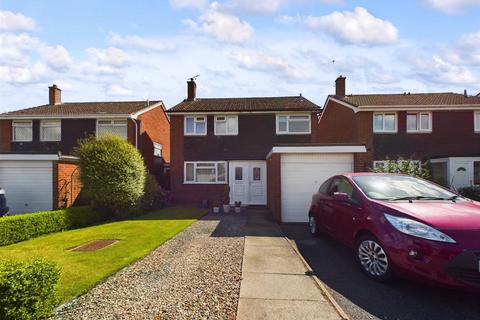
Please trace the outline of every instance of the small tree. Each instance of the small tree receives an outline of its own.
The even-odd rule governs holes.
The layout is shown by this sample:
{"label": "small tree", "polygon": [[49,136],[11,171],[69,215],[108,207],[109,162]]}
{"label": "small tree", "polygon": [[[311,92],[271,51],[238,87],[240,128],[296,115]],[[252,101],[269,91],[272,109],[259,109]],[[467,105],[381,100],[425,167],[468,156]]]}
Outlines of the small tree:
{"label": "small tree", "polygon": [[75,153],[80,159],[80,175],[85,191],[93,201],[95,205],[107,210],[117,216],[124,216],[124,211],[135,205],[143,195],[146,176],[146,172],[142,157],[135,147],[120,137],[112,134],[97,138],[92,137],[81,141]]}
{"label": "small tree", "polygon": [[418,161],[410,160],[398,159],[400,160],[387,160],[384,167],[375,168],[371,169],[372,172],[389,173],[396,173],[405,174],[419,178],[425,179],[429,179],[431,177],[430,174],[429,166],[428,162],[420,163]]}

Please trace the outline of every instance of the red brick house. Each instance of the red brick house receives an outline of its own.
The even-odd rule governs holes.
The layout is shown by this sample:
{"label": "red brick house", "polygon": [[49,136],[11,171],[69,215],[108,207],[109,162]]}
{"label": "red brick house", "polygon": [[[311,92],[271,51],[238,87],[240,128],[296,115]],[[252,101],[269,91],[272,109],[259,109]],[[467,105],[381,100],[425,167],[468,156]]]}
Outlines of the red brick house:
{"label": "red brick house", "polygon": [[376,166],[383,166],[386,160],[409,159],[423,162],[429,160],[431,164],[434,179],[445,186],[462,187],[480,183],[480,97],[454,93],[423,93],[345,95],[345,77],[339,77],[336,81],[336,93],[327,98],[320,120],[318,132],[319,141],[325,143],[361,143],[366,145],[368,151],[356,165],[358,170],[364,171]]}
{"label": "red brick house", "polygon": [[354,170],[354,159],[357,153],[365,152],[365,146],[354,144],[319,144],[318,123],[321,109],[303,96],[239,98],[196,98],[196,83],[192,80],[188,81],[187,99],[168,110],[171,120],[171,185],[173,201],[199,204],[204,200],[211,202],[223,200],[226,187],[230,187],[230,205],[239,200],[244,205],[268,205],[277,221],[296,222],[306,222],[309,202],[312,192],[325,180],[333,174]]}
{"label": "red brick house", "polygon": [[78,145],[78,140],[90,136],[100,136],[106,133],[114,133],[123,137],[136,147],[142,153],[147,168],[161,182],[166,180],[164,176],[170,161],[170,123],[162,101],[82,102],[61,102],[61,89],[54,85],[49,88],[49,104],[0,114],[0,186],[6,190],[7,200],[12,213],[29,212],[69,206],[74,202],[80,191],[76,160],[72,155],[72,151]]}

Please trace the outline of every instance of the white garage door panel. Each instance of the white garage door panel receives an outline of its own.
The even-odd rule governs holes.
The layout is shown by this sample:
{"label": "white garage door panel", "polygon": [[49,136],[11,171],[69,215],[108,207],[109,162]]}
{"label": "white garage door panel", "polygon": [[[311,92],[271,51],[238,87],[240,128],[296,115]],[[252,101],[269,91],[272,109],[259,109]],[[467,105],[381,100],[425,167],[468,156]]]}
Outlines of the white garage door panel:
{"label": "white garage door panel", "polygon": [[0,187],[4,188],[6,192],[7,202],[10,209],[10,213],[14,214],[39,211],[52,210],[52,161],[0,161]]}
{"label": "white garage door panel", "polygon": [[353,171],[353,154],[283,154],[281,157],[281,164],[282,222],[308,222],[308,212],[312,196],[324,181],[334,175]]}

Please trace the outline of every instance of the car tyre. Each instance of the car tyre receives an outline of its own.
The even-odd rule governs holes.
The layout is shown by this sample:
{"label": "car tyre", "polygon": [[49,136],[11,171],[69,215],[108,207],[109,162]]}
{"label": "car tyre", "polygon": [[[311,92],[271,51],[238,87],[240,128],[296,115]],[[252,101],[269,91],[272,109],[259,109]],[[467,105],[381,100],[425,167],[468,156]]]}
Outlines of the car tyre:
{"label": "car tyre", "polygon": [[316,218],[312,215],[309,216],[309,221],[308,225],[309,231],[312,236],[317,237],[320,235],[318,223]]}
{"label": "car tyre", "polygon": [[357,240],[355,248],[355,257],[361,269],[366,275],[375,280],[381,282],[386,282],[392,278],[392,270],[391,261],[387,251],[384,248],[380,242],[372,235],[363,235]]}

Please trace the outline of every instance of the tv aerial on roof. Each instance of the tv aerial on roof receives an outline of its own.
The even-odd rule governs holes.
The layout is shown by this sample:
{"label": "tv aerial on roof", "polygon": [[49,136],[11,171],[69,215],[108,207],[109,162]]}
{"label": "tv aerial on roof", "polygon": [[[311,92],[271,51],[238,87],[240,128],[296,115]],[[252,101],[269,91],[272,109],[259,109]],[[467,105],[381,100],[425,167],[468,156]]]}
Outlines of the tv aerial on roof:
{"label": "tv aerial on roof", "polygon": [[196,75],[193,77],[189,78],[189,80],[193,81],[197,79],[200,75]]}

